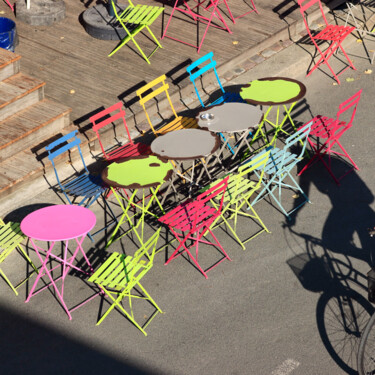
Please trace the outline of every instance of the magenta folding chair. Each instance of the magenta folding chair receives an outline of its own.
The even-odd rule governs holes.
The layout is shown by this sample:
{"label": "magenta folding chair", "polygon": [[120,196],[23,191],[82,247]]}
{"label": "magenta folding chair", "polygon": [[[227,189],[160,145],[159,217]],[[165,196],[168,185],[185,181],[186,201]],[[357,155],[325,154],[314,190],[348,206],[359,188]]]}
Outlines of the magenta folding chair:
{"label": "magenta folding chair", "polygon": [[[244,0],[243,2],[250,7],[250,10],[242,14],[243,15],[235,16],[233,15],[228,4],[227,0],[219,0],[218,5],[219,7],[221,4],[225,4],[226,8],[227,7],[229,15],[233,23],[235,23],[235,20],[243,17],[253,12],[259,13],[255,5],[253,0],[247,0],[249,1]],[[251,6],[247,3],[250,2],[251,2]],[[236,2],[239,0],[233,0],[233,2],[236,1]]]}
{"label": "magenta folding chair", "polygon": [[[319,160],[323,163],[334,180],[339,186],[341,177],[342,178],[354,169],[359,169],[355,163],[341,144],[339,140],[344,133],[351,128],[360,98],[362,90],[360,90],[350,98],[341,103],[335,119],[321,116],[317,116],[311,120],[312,122],[311,130],[307,138],[314,154],[310,160],[298,174],[299,176],[316,161]],[[338,155],[342,157],[346,157],[351,163],[353,167],[345,173],[339,177],[336,177],[332,170],[331,161],[331,155]],[[352,111],[347,122],[342,119],[344,113],[350,110]],[[324,155],[328,155],[328,163],[324,159]]]}
{"label": "magenta folding chair", "polygon": [[[218,7],[219,1],[224,1],[226,7],[229,13],[231,13],[226,0],[176,0],[172,11],[165,28],[161,40],[165,37],[175,40],[184,44],[189,45],[197,49],[198,54],[200,50],[207,33],[210,26],[227,31],[231,34],[232,32],[224,19]],[[206,26],[200,41],[198,39],[198,44],[194,44],[178,39],[167,34],[171,21],[175,14],[175,12],[181,12],[196,23],[198,28],[200,23],[205,24]],[[217,21],[223,25],[222,27],[214,22]]]}
{"label": "magenta folding chair", "polygon": [[[225,192],[227,188],[229,176],[201,194],[194,200],[190,199],[167,213],[158,219],[161,223],[165,224],[176,238],[179,244],[165,264],[167,265],[173,259],[185,252],[186,252],[200,272],[207,278],[207,272],[226,259],[231,260],[213,233],[210,227],[221,214]],[[213,265],[204,270],[198,261],[199,245],[201,243],[214,246],[219,249],[223,257]],[[212,237],[214,242],[210,242],[205,236],[209,233]],[[221,202],[216,206],[212,205],[212,199]],[[195,257],[189,250],[195,246]]]}
{"label": "magenta folding chair", "polygon": [[[312,69],[308,72],[307,77],[317,68],[322,64],[326,64],[329,69],[338,83],[339,85],[340,83],[338,76],[350,67],[355,70],[356,70],[350,59],[343,48],[342,43],[345,39],[356,27],[337,25],[332,25],[328,23],[323,10],[322,5],[320,0],[298,0],[298,4],[300,7],[300,11],[302,15],[306,29],[309,35],[311,40],[315,46],[321,57],[319,59]],[[313,35],[310,29],[307,21],[306,12],[310,7],[316,4],[318,3],[325,25],[324,29]],[[337,74],[334,71],[328,62],[329,58],[335,54],[335,53],[340,48],[348,62],[347,67]],[[322,42],[328,42],[328,47],[323,52],[319,45]]]}

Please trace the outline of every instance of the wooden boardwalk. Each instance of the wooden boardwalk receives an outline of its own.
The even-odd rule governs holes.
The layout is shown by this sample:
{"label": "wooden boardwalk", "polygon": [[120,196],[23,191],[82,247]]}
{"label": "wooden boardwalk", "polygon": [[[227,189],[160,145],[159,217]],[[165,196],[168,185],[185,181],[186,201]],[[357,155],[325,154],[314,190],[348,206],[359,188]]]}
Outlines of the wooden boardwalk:
{"label": "wooden boardwalk", "polygon": [[[182,87],[190,84],[186,72],[187,65],[212,50],[219,66],[229,62],[271,38],[281,30],[301,19],[299,9],[295,1],[255,0],[260,14],[251,13],[233,23],[227,18],[232,34],[222,30],[210,28],[199,55],[195,49],[167,38],[161,40],[163,47],[152,56],[149,66],[129,43],[111,57],[106,56],[116,45],[117,41],[106,41],[95,39],[86,33],[80,21],[82,12],[95,3],[90,1],[65,0],[66,6],[66,19],[51,26],[32,26],[17,20],[3,1],[0,5],[1,14],[16,21],[20,44],[16,48],[16,53],[22,55],[21,68],[23,72],[46,82],[45,93],[47,98],[55,100],[72,108],[71,121],[81,127],[88,127],[90,115],[120,100],[124,101],[128,114],[138,112],[140,108],[137,102],[136,89],[164,73],[171,79],[171,91],[175,91]],[[170,32],[193,41],[196,39],[197,26],[176,19],[170,26]],[[172,8],[166,4],[164,14],[151,26],[155,34],[159,38]],[[249,9],[244,0],[230,0],[232,12],[240,15]],[[138,35],[138,40],[146,52],[153,50],[153,44],[143,35]],[[144,0],[143,3],[156,3],[151,0]]]}

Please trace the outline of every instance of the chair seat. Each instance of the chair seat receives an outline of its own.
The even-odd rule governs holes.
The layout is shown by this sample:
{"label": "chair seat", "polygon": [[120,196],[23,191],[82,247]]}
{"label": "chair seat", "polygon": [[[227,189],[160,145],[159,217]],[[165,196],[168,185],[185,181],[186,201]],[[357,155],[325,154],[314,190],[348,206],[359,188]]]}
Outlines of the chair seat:
{"label": "chair seat", "polygon": [[129,5],[123,12],[120,16],[122,22],[139,24],[145,26],[150,26],[163,11],[163,7],[142,5],[139,4],[134,7]]}
{"label": "chair seat", "polygon": [[116,149],[106,153],[107,155],[107,160],[109,161],[113,161],[121,158],[138,156],[141,155],[147,155],[151,153],[151,151],[150,146],[142,143],[138,143],[134,144],[135,143],[128,143],[124,145],[117,148]]}
{"label": "chair seat", "polygon": [[185,117],[181,116],[179,116],[173,120],[166,125],[159,129],[157,129],[157,133],[164,134],[165,134],[171,131],[185,129],[192,128],[196,128],[198,127],[197,120],[194,118]]}
{"label": "chair seat", "polygon": [[93,197],[104,192],[105,188],[103,186],[101,178],[99,176],[95,176],[85,173],[62,185],[64,190],[68,193],[75,196],[84,196],[87,198]]}
{"label": "chair seat", "polygon": [[297,162],[301,160],[299,156],[284,149],[274,148],[272,150],[269,158],[265,168],[265,173],[269,175],[275,174],[281,170],[281,164],[284,170],[286,170],[290,167],[293,167]]}
{"label": "chair seat", "polygon": [[22,232],[18,223],[10,222],[0,228],[0,261],[7,256],[9,252],[10,252],[25,239],[25,235]]}
{"label": "chair seat", "polygon": [[346,125],[346,122],[343,121],[337,122],[337,120],[332,118],[320,116],[318,116],[313,119],[313,123],[311,127],[310,135],[312,135],[321,138],[325,138],[325,139],[329,138],[334,134],[336,133],[337,129],[342,127],[343,129]]}
{"label": "chair seat", "polygon": [[341,42],[356,28],[354,27],[338,25],[328,25],[321,31],[316,35],[313,38],[316,40],[321,40],[332,41]]}
{"label": "chair seat", "polygon": [[166,214],[158,219],[163,223],[174,229],[185,231],[189,231],[192,227],[194,222],[199,229],[201,223],[207,224],[207,222],[213,221],[220,215],[216,209],[207,205],[203,204],[197,204],[197,202],[187,201]]}

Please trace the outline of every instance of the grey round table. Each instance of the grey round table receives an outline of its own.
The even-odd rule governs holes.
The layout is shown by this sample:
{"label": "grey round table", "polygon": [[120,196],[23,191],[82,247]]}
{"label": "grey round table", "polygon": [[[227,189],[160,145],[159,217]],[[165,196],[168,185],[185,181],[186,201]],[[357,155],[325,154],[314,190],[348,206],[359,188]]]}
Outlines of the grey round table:
{"label": "grey round table", "polygon": [[[200,112],[197,118],[198,126],[203,129],[206,129],[212,132],[219,133],[223,140],[223,144],[218,154],[221,155],[227,147],[232,154],[233,159],[245,142],[251,152],[252,149],[247,139],[262,121],[263,119],[263,112],[259,107],[250,105],[246,103],[225,103],[220,105],[210,107]],[[235,134],[235,141],[233,145],[229,145],[229,139]]]}

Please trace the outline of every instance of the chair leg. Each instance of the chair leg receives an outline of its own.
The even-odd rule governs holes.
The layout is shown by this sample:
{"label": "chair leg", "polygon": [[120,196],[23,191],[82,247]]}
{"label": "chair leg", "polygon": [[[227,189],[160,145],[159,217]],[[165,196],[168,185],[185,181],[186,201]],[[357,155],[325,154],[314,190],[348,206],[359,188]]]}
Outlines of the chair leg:
{"label": "chair leg", "polygon": [[1,269],[0,267],[0,274],[6,282],[11,288],[16,295],[17,297],[18,295],[18,293],[16,289],[5,274]]}

